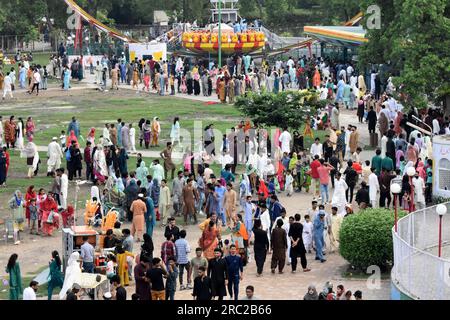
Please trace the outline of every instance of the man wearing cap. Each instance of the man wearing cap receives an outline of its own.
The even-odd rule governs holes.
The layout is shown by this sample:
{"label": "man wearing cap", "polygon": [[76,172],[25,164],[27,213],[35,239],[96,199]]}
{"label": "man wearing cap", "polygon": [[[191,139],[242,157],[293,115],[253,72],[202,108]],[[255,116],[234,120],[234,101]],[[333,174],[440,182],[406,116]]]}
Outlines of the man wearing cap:
{"label": "man wearing cap", "polygon": [[137,243],[141,241],[144,229],[145,218],[146,208],[147,210],[146,204],[143,200],[145,196],[141,193],[139,194],[138,195],[138,199],[132,202],[130,209],[131,212],[133,212],[133,217],[131,230],[133,238],[135,235],[137,233],[136,239]]}
{"label": "man wearing cap", "polygon": [[61,147],[57,141],[57,137],[53,137],[51,142],[48,146],[48,150],[47,154],[48,158],[47,165],[48,167],[47,172],[47,176],[48,176],[52,175],[55,170],[61,167],[61,160],[63,157],[63,153]]}

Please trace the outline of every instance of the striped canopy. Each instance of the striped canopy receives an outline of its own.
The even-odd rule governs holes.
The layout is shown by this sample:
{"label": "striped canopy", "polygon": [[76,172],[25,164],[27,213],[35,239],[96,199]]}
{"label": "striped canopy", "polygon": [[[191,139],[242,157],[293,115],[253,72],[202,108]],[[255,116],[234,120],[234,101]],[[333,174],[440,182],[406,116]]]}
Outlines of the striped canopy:
{"label": "striped canopy", "polygon": [[369,41],[365,36],[365,30],[360,26],[304,26],[304,33],[322,42],[330,43],[335,45],[348,47],[351,46],[359,46]]}

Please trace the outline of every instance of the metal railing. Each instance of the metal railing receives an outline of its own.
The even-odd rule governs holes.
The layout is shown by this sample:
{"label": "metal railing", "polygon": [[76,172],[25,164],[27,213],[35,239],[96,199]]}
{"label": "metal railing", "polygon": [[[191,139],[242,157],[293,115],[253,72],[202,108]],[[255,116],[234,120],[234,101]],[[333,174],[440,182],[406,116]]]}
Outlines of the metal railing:
{"label": "metal railing", "polygon": [[[401,291],[413,299],[428,300],[443,300],[450,299],[450,214],[443,215],[442,221],[442,241],[443,249],[442,258],[438,258],[438,239],[439,217],[436,211],[436,206],[432,206],[409,214],[398,221],[398,234],[392,229],[393,236],[394,264],[391,274],[392,281],[397,287]],[[445,204],[449,213],[450,211],[450,202]]]}

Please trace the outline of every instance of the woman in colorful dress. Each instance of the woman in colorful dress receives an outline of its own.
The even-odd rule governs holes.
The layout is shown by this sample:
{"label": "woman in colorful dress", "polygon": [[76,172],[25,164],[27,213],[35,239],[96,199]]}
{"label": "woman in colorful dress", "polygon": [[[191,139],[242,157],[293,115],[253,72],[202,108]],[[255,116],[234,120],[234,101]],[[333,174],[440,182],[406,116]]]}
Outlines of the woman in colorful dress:
{"label": "woman in colorful dress", "polygon": [[24,211],[25,205],[25,201],[22,194],[19,190],[16,190],[13,197],[9,200],[9,206],[12,211],[12,215],[14,226],[14,236],[15,244],[19,244],[20,243],[19,238],[19,232],[23,232],[24,230],[24,224],[25,216]]}
{"label": "woman in colorful dress", "polygon": [[158,147],[159,145],[159,141],[158,141],[161,130],[161,128],[158,117],[154,117],[152,122],[151,125],[151,133],[152,139],[151,146],[154,147]]}
{"label": "woman in colorful dress", "polygon": [[142,125],[143,137],[146,150],[147,149],[148,149],[150,144],[152,132],[151,129],[151,125],[150,120],[146,120],[144,124]]}
{"label": "woman in colorful dress", "polygon": [[35,126],[34,122],[32,119],[32,117],[28,117],[26,124],[25,130],[28,141],[32,141],[34,136]]}
{"label": "woman in colorful dress", "polygon": [[215,258],[214,254],[214,250],[218,247],[220,237],[220,233],[219,230],[214,222],[211,219],[208,225],[203,232],[201,237],[199,240],[199,246],[202,248],[204,256],[209,261]]}

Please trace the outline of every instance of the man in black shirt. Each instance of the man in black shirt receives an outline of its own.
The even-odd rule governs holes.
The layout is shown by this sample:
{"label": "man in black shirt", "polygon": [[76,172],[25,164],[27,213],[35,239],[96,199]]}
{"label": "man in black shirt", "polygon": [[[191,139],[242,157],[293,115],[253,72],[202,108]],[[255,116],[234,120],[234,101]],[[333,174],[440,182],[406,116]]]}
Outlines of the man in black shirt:
{"label": "man in black shirt", "polygon": [[369,133],[375,133],[375,130],[377,122],[377,115],[375,111],[374,110],[373,106],[371,106],[367,116],[367,121],[368,125]]}
{"label": "man in black shirt", "polygon": [[115,238],[113,234],[113,230],[112,229],[108,229],[106,233],[106,238],[105,236],[104,241],[103,248],[107,249],[108,248],[114,248],[119,241]]}
{"label": "man in black shirt", "polygon": [[353,162],[349,159],[348,164],[348,165],[344,173],[345,175],[345,181],[348,187],[346,191],[346,198],[348,203],[352,203],[354,190],[355,187],[359,177],[357,173],[353,168]]}
{"label": "man in black shirt", "polygon": [[333,190],[334,188],[334,181],[336,173],[339,171],[338,167],[340,163],[339,164],[339,160],[336,154],[336,152],[333,152],[333,153],[329,160],[329,164],[335,168],[336,169],[331,170],[330,173],[330,177],[332,185]]}
{"label": "man in black shirt", "polygon": [[366,208],[370,203],[370,199],[369,192],[367,185],[365,181],[364,181],[362,182],[361,183],[361,187],[356,194],[356,198],[355,199],[358,204],[359,208],[362,209]]}
{"label": "man in black shirt", "polygon": [[223,300],[223,297],[226,296],[226,291],[225,287],[228,281],[228,270],[226,261],[222,257],[222,251],[218,248],[214,249],[215,259],[211,260],[208,266],[208,275],[211,279],[212,285],[212,297],[218,297],[219,300]]}
{"label": "man in black shirt", "polygon": [[194,279],[194,287],[193,292],[192,294],[195,300],[200,300],[206,301],[211,300],[212,296],[212,284],[211,280],[206,274],[206,269],[204,266],[200,266],[198,272],[199,275]]}
{"label": "man in black shirt", "polygon": [[127,293],[125,289],[121,284],[121,281],[120,276],[116,275],[112,277],[110,281],[112,285],[115,290],[114,300],[123,301],[127,300]]}
{"label": "man in black shirt", "polygon": [[303,232],[303,226],[300,221],[301,217],[300,214],[295,214],[294,219],[295,217],[295,223],[291,224],[288,235],[290,239],[291,243],[290,255],[291,261],[292,273],[296,273],[297,262],[297,258],[300,257],[302,267],[304,272],[308,272],[312,269],[308,269],[307,266],[306,251],[304,245],[302,236]]}
{"label": "man in black shirt", "polygon": [[329,162],[329,160],[331,157],[333,153],[333,144],[330,139],[330,136],[328,135],[324,136],[327,138],[323,145],[323,153],[325,162]]}
{"label": "man in black shirt", "polygon": [[169,218],[169,224],[166,226],[164,235],[166,239],[168,235],[173,235],[172,241],[174,242],[179,239],[179,234],[180,230],[179,229],[175,224],[176,224],[176,221],[174,217],[170,217],[172,218]]}
{"label": "man in black shirt", "polygon": [[167,278],[168,274],[160,258],[154,258],[152,261],[152,268],[146,272],[146,276],[149,281],[151,285],[151,296],[153,301],[158,300],[165,300],[165,296],[166,296],[164,283],[163,278]]}

